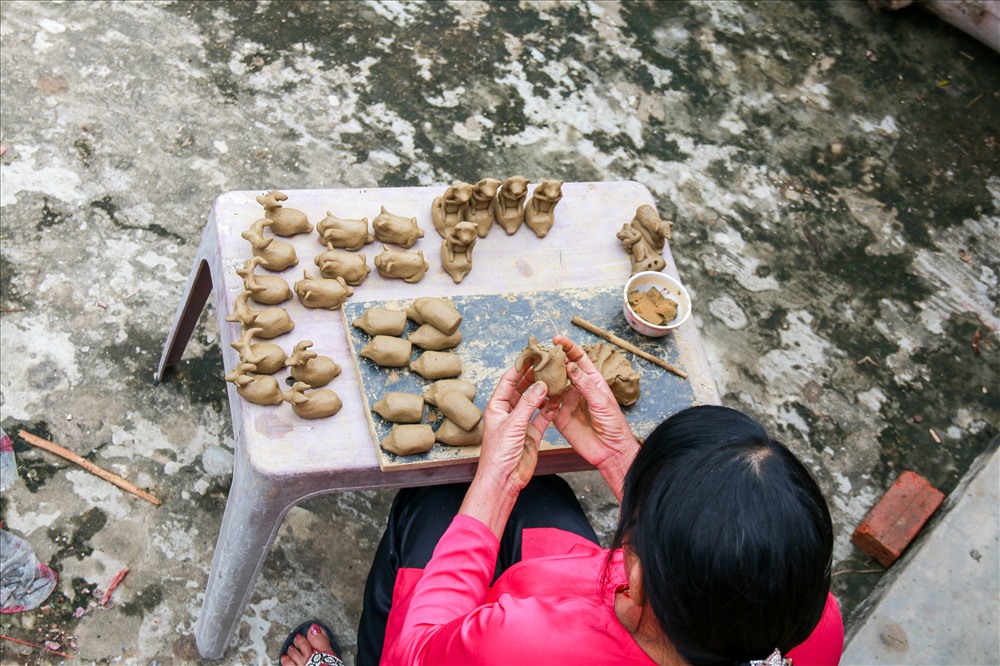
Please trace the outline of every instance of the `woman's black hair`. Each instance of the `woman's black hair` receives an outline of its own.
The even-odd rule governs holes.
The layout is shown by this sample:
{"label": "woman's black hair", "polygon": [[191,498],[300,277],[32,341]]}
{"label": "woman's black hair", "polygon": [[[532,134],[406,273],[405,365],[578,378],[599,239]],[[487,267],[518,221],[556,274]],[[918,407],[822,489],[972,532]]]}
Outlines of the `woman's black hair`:
{"label": "woman's black hair", "polygon": [[620,520],[611,550],[627,545],[637,555],[643,574],[643,592],[649,608],[678,653],[692,666],[743,663],[753,659],[765,659],[776,647],[784,654],[807,638],[821,617],[829,593],[833,538],[830,514],[817,482],[799,460],[782,444],[770,438],[758,422],[736,410],[715,406],[697,406],[677,413],[658,426],[645,441],[625,478]]}

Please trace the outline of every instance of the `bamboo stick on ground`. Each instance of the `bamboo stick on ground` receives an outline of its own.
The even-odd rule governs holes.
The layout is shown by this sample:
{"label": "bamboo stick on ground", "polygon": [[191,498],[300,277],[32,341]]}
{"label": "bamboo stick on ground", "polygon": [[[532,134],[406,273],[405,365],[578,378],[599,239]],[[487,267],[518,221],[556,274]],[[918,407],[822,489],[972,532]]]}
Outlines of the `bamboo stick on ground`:
{"label": "bamboo stick on ground", "polygon": [[616,335],[605,330],[585,320],[578,316],[573,316],[572,321],[573,324],[586,330],[621,348],[649,361],[675,374],[682,378],[687,378],[688,374]]}

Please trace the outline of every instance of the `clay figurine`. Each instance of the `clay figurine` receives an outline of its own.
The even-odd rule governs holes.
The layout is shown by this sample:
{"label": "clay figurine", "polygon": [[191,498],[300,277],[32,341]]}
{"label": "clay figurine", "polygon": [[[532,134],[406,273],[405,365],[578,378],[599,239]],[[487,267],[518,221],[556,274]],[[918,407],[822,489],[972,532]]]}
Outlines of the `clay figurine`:
{"label": "clay figurine", "polygon": [[435,327],[429,324],[423,324],[408,336],[408,339],[415,345],[425,350],[432,351],[441,351],[454,348],[461,342],[462,338],[461,332],[457,330],[452,335],[446,335]]}
{"label": "clay figurine", "polygon": [[374,261],[377,270],[382,277],[401,279],[408,283],[418,282],[422,278],[429,267],[424,258],[422,251],[402,251],[392,250],[383,246],[383,252],[375,256]]}
{"label": "clay figurine", "polygon": [[310,419],[323,418],[337,413],[342,408],[343,402],[336,393],[328,389],[313,390],[308,393],[305,392],[311,388],[309,384],[302,382],[295,382],[290,391],[284,392],[283,399],[291,404],[293,412],[301,418]]}
{"label": "clay figurine", "polygon": [[437,406],[444,416],[466,431],[472,431],[479,423],[483,415],[480,409],[468,398],[459,391],[451,391],[441,396]]}
{"label": "clay figurine", "polygon": [[237,392],[241,397],[249,402],[260,405],[280,405],[283,399],[277,380],[269,375],[250,374],[256,372],[256,366],[250,363],[239,363],[235,370],[225,376],[226,381],[235,384],[237,388]]}
{"label": "clay figurine", "polygon": [[242,267],[235,271],[243,280],[245,290],[250,291],[250,298],[261,305],[277,305],[291,298],[292,293],[284,279],[275,275],[257,275],[254,271],[257,266],[262,264],[264,260],[259,257],[252,257],[246,261]]}
{"label": "clay figurine", "polygon": [[278,344],[261,342],[254,343],[253,338],[263,330],[259,328],[249,328],[242,333],[241,340],[229,343],[239,354],[240,362],[252,364],[256,367],[255,372],[261,374],[273,374],[284,367],[287,356]]}
{"label": "clay figurine", "polygon": [[499,180],[491,178],[484,178],[476,183],[473,187],[470,199],[464,211],[463,220],[476,224],[478,237],[483,238],[487,236],[494,222],[497,193],[501,184]]}
{"label": "clay figurine", "polygon": [[288,208],[283,208],[280,202],[288,200],[288,196],[276,190],[272,190],[269,194],[256,197],[257,202],[263,206],[265,211],[265,217],[273,222],[271,229],[276,235],[286,237],[302,233],[310,233],[314,227],[308,221],[306,214],[299,210]]}
{"label": "clay figurine", "polygon": [[314,262],[319,268],[321,274],[324,278],[335,279],[342,276],[346,283],[353,286],[358,286],[364,282],[370,272],[364,253],[355,253],[335,248],[332,244],[328,244],[328,251],[316,256]]}
{"label": "clay figurine", "polygon": [[303,305],[310,308],[338,309],[346,299],[354,294],[354,290],[341,276],[335,279],[319,278],[309,276],[308,272],[304,271],[302,280],[297,281],[294,286],[295,291]]}
{"label": "clay figurine", "polygon": [[449,419],[445,419],[438,428],[435,434],[436,441],[451,446],[476,446],[482,443],[484,425],[481,419],[472,431],[465,431]]}
{"label": "clay figurine", "polygon": [[369,231],[368,218],[354,219],[340,219],[327,210],[327,216],[317,224],[317,230],[322,240],[325,245],[352,251],[360,250],[364,245],[373,241],[375,236]]}
{"label": "clay figurine", "polygon": [[424,401],[422,396],[403,392],[388,392],[377,402],[372,406],[372,410],[387,420],[397,423],[418,423],[422,420],[424,411]]}
{"label": "clay figurine", "polygon": [[528,179],[521,176],[512,176],[505,181],[499,189],[495,207],[495,220],[505,231],[509,235],[513,235],[518,229],[524,220],[524,209],[527,192]]}
{"label": "clay figurine", "polygon": [[433,380],[458,377],[461,373],[461,359],[455,354],[450,352],[426,351],[418,358],[409,364],[410,369],[427,379]]}
{"label": "clay figurine", "polygon": [[291,368],[290,374],[294,380],[307,384],[313,388],[318,388],[327,384],[341,373],[341,367],[329,357],[320,355],[309,349],[314,343],[309,340],[302,340],[294,346],[292,355],[283,364]]}
{"label": "clay figurine", "polygon": [[248,328],[252,327],[258,329],[256,337],[264,339],[270,339],[291,331],[294,327],[294,323],[285,309],[273,307],[257,311],[250,309],[249,304],[250,292],[245,290],[235,299],[233,312],[225,318],[228,322],[240,322],[243,326]]}
{"label": "clay figurine", "polygon": [[560,180],[544,180],[539,183],[526,205],[524,217],[526,225],[540,238],[544,238],[554,224],[554,209],[562,197],[561,186],[564,182]]}
{"label": "clay figurine", "polygon": [[394,425],[389,435],[380,442],[381,446],[388,451],[403,456],[427,452],[432,448],[435,440],[435,435],[430,425],[424,424],[407,424],[405,425]]}
{"label": "clay figurine", "polygon": [[409,364],[412,351],[412,346],[409,340],[385,335],[377,335],[358,353],[363,357],[368,358],[377,364],[384,367],[404,367]]}
{"label": "clay figurine", "polygon": [[452,278],[455,283],[460,283],[471,270],[472,266],[472,251],[476,243],[477,237],[476,225],[471,222],[458,222],[449,232],[442,242],[441,253],[442,267]]}
{"label": "clay figurine", "polygon": [[462,394],[471,401],[476,397],[476,388],[474,384],[465,380],[455,379],[444,379],[435,382],[423,390],[423,398],[428,405],[437,406],[439,399],[448,392],[456,391]]}
{"label": "clay figurine", "polygon": [[380,242],[401,246],[407,249],[411,248],[419,239],[424,237],[424,232],[417,224],[416,217],[403,217],[389,213],[382,205],[380,214],[373,219],[373,225],[375,236]]}
{"label": "clay figurine", "polygon": [[436,297],[418,297],[406,310],[407,317],[419,324],[429,324],[446,334],[451,335],[457,330],[462,321],[462,317],[451,299]]}
{"label": "clay figurine", "polygon": [[661,221],[655,208],[649,205],[641,205],[637,210],[634,218],[623,226],[616,236],[629,254],[633,274],[644,271],[660,271],[667,265],[662,254],[666,239],[670,241],[672,233],[672,221]]}
{"label": "clay figurine", "polygon": [[436,197],[433,201],[431,210],[434,227],[442,238],[446,237],[448,232],[454,225],[463,220],[464,210],[472,195],[473,186],[467,183],[461,182],[447,188],[443,196]]}
{"label": "clay figurine", "polygon": [[405,329],[407,318],[405,312],[380,308],[369,308],[363,315],[352,322],[353,326],[364,331],[370,336],[382,335],[393,336],[401,336]]}
{"label": "clay figurine", "polygon": [[567,376],[566,367],[567,360],[561,344],[551,348],[539,344],[535,336],[530,336],[528,345],[518,357],[515,363],[515,368],[519,371],[524,367],[525,363],[530,363],[533,367],[535,380],[545,382],[549,399],[556,399],[562,396],[571,386]]}
{"label": "clay figurine", "polygon": [[610,345],[604,342],[584,345],[582,348],[608,383],[618,403],[623,406],[630,406],[636,403],[640,396],[640,376],[622,352]]}
{"label": "clay figurine", "polygon": [[252,256],[259,257],[263,260],[262,266],[268,270],[281,271],[297,264],[298,260],[294,247],[289,243],[278,240],[272,236],[264,236],[264,227],[273,225],[273,221],[266,218],[261,218],[254,222],[250,229],[242,232],[241,236],[252,244]]}

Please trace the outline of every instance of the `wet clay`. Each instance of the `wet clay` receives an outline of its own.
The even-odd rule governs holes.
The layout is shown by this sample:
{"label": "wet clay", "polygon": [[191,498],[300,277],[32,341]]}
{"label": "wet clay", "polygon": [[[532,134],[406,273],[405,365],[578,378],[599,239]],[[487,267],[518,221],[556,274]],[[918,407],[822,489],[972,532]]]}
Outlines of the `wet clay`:
{"label": "wet clay", "polygon": [[482,238],[486,237],[494,223],[496,196],[501,184],[499,180],[491,178],[484,178],[473,186],[470,199],[464,211],[463,220],[470,222],[476,226],[478,237]]}
{"label": "wet clay", "polygon": [[515,363],[515,367],[519,372],[527,362],[533,366],[535,380],[545,382],[549,398],[559,398],[571,387],[566,372],[566,355],[561,345],[557,345],[551,348],[539,344],[535,336],[530,336],[528,345],[521,353]]}
{"label": "wet clay", "polygon": [[458,377],[461,373],[461,359],[455,354],[450,352],[426,351],[409,365],[410,369],[427,379],[433,380]]}
{"label": "wet clay", "polygon": [[246,261],[242,267],[235,271],[243,280],[245,290],[250,291],[250,298],[261,305],[276,305],[292,298],[292,293],[284,279],[275,275],[257,275],[254,271],[257,266],[262,264],[263,260],[259,257],[252,257]]}
{"label": "wet clay", "polygon": [[240,236],[250,242],[253,256],[263,259],[261,266],[271,271],[281,271],[297,264],[298,260],[294,247],[289,243],[277,240],[274,236],[264,236],[264,228],[273,225],[273,220],[262,218],[254,222],[250,229],[242,232]]}
{"label": "wet clay", "polygon": [[521,225],[524,220],[525,202],[529,180],[521,176],[512,176],[505,181],[499,189],[495,206],[495,220],[505,231],[509,235],[513,235]]}
{"label": "wet clay", "polygon": [[411,248],[419,239],[424,237],[424,232],[418,225],[415,217],[404,217],[389,213],[382,205],[380,214],[374,218],[373,225],[375,236],[380,242],[401,246],[407,249]]}
{"label": "wet clay", "polygon": [[367,358],[379,365],[385,367],[405,367],[409,364],[412,351],[411,341],[405,339],[386,335],[376,335],[359,353],[362,357]]}
{"label": "wet clay", "polygon": [[313,390],[306,393],[311,387],[303,382],[295,382],[290,390],[283,394],[284,400],[291,403],[293,412],[302,419],[316,419],[331,416],[339,411],[342,407],[342,401],[336,393],[328,389]]}
{"label": "wet clay", "polygon": [[467,431],[462,429],[456,424],[449,419],[445,419],[438,428],[435,435],[437,441],[450,446],[475,446],[480,445],[482,441],[484,425],[481,419],[472,431]]}
{"label": "wet clay", "polygon": [[465,182],[448,187],[443,196],[436,197],[432,203],[432,221],[436,230],[442,238],[446,238],[448,231],[463,219],[464,211],[472,195],[473,186]]}
{"label": "wet clay", "polygon": [[457,391],[452,391],[442,395],[438,401],[437,407],[445,417],[455,423],[461,430],[471,431],[478,425],[482,418],[482,412],[469,398]]}
{"label": "wet clay", "polygon": [[622,352],[611,345],[603,342],[582,346],[584,351],[608,383],[618,403],[623,406],[630,406],[636,403],[640,396],[640,376]]}
{"label": "wet clay", "polygon": [[261,332],[262,328],[249,328],[244,331],[239,341],[233,342],[229,345],[239,353],[240,362],[253,364],[258,374],[272,374],[284,367],[287,356],[283,349],[275,343],[253,342],[254,337]]}
{"label": "wet clay", "polygon": [[236,385],[238,394],[249,402],[260,405],[280,405],[283,399],[277,380],[269,375],[263,375],[249,374],[255,372],[256,368],[252,363],[240,363],[235,370],[225,376],[225,380]]}
{"label": "wet clay", "polygon": [[332,359],[326,356],[319,355],[309,349],[314,343],[309,340],[302,340],[295,345],[291,356],[285,361],[285,365],[291,368],[290,374],[294,380],[307,384],[313,388],[318,388],[327,384],[341,373],[341,367]]}
{"label": "wet clay", "polygon": [[671,240],[673,222],[661,220],[655,208],[649,205],[642,205],[637,210],[634,218],[623,226],[616,236],[629,254],[633,274],[644,271],[661,271],[667,264],[662,255],[666,240]]}
{"label": "wet clay", "polygon": [[381,446],[388,451],[403,456],[426,452],[432,448],[435,440],[435,435],[430,425],[424,424],[408,424],[406,425],[395,425],[388,436],[380,442]]}
{"label": "wet clay", "polygon": [[472,268],[472,252],[478,237],[475,224],[468,222],[459,222],[448,233],[441,245],[441,253],[442,267],[452,278],[455,283],[460,283]]}
{"label": "wet clay", "polygon": [[377,270],[382,277],[396,279],[402,279],[409,283],[416,283],[423,277],[429,266],[424,259],[422,251],[398,251],[383,247],[383,252],[375,256],[374,261]]}
{"label": "wet clay", "polygon": [[366,262],[366,257],[364,253],[355,253],[336,248],[330,243],[327,251],[315,257],[314,261],[324,278],[333,279],[343,277],[346,283],[353,286],[358,286],[363,283],[371,271]]}
{"label": "wet clay", "polygon": [[403,392],[390,392],[372,406],[372,410],[387,420],[396,423],[418,423],[422,420],[424,412],[424,401],[422,396]]}
{"label": "wet clay", "polygon": [[554,221],[554,209],[562,197],[561,186],[564,182],[560,180],[542,180],[534,190],[531,198],[525,206],[524,220],[526,225],[540,238],[545,237],[553,225]]}
{"label": "wet clay", "polygon": [[355,292],[341,276],[335,279],[317,278],[309,276],[308,272],[304,271],[302,280],[297,281],[294,286],[295,291],[303,305],[310,308],[338,309],[346,299]]}
{"label": "wet clay", "polygon": [[677,317],[678,307],[676,302],[666,297],[656,287],[652,287],[647,291],[633,290],[627,296],[629,305],[638,317],[651,324],[659,326],[667,325]]}
{"label": "wet clay", "polygon": [[443,379],[435,382],[423,390],[423,398],[428,405],[437,406],[439,398],[449,392],[455,391],[459,392],[471,401],[476,397],[476,388],[474,384],[465,380],[453,379]]}
{"label": "wet clay", "polygon": [[253,327],[258,329],[256,337],[264,339],[270,339],[291,331],[294,327],[294,323],[285,309],[272,307],[257,311],[253,310],[249,307],[250,292],[245,290],[235,299],[233,312],[225,320],[229,322],[238,322],[248,328]]}
{"label": "wet clay", "polygon": [[447,335],[435,327],[429,324],[423,324],[408,336],[408,339],[415,345],[425,350],[432,351],[441,351],[454,348],[461,342],[462,338],[461,332],[457,330],[452,335]]}
{"label": "wet clay", "polygon": [[290,208],[283,208],[280,202],[288,200],[288,196],[277,190],[273,190],[266,195],[257,196],[256,201],[262,205],[265,211],[265,217],[272,221],[271,229],[276,235],[286,237],[302,233],[309,233],[314,228],[303,211]]}
{"label": "wet clay", "polygon": [[353,326],[364,331],[370,336],[382,335],[393,336],[401,336],[405,328],[407,318],[405,312],[380,308],[369,308],[362,316],[357,318],[352,322]]}
{"label": "wet clay", "polygon": [[419,297],[406,310],[407,317],[419,324],[429,324],[446,334],[450,335],[457,330],[462,321],[462,317],[451,299],[437,297]]}
{"label": "wet clay", "polygon": [[360,250],[364,245],[373,241],[374,237],[369,228],[367,218],[355,219],[342,219],[337,217],[331,212],[327,210],[327,216],[317,224],[317,230],[324,245],[354,251]]}

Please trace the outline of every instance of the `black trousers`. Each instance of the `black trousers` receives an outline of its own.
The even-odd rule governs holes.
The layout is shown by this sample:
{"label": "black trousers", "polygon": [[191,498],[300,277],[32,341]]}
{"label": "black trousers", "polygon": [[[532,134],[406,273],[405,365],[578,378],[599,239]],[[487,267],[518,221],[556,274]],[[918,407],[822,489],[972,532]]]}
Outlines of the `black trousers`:
{"label": "black trousers", "polygon": [[[363,608],[358,631],[358,650],[356,662],[358,666],[377,666],[381,657],[397,571],[401,568],[425,568],[439,540],[457,513],[468,489],[468,484],[447,485],[400,489],[392,503],[386,527],[366,582]],[[553,527],[576,534],[598,544],[597,536],[569,485],[560,476],[536,476],[520,494],[501,539],[494,579],[509,567],[521,559],[522,531],[529,528]]]}

